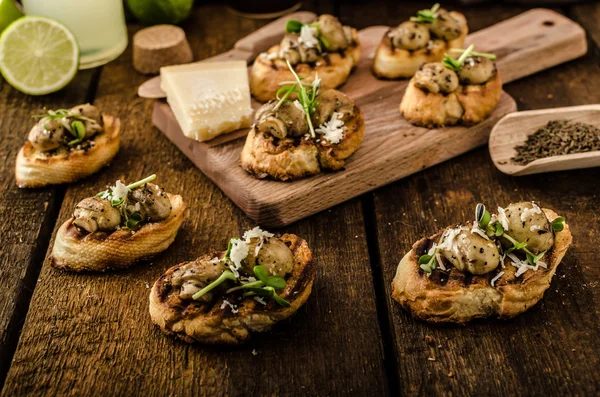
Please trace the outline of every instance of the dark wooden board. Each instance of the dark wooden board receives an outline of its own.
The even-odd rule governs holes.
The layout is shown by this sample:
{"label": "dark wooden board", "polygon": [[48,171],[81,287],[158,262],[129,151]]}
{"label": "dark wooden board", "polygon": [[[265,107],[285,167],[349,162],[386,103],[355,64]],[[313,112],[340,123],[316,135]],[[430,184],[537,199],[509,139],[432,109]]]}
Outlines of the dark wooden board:
{"label": "dark wooden board", "polygon": [[62,199],[64,187],[52,187],[44,189],[20,189],[16,186],[14,171],[17,152],[26,141],[30,129],[36,121],[31,116],[42,112],[44,107],[56,108],[84,102],[93,83],[95,71],[88,71],[78,75],[75,81],[65,90],[57,94],[41,98],[31,97],[21,94],[0,78],[0,155],[3,165],[3,171],[0,175],[0,240],[2,244],[0,251],[0,277],[2,288],[0,288],[0,388],[8,368],[27,309],[31,295],[50,236],[51,230]]}
{"label": "dark wooden board", "polygon": [[[344,170],[286,183],[268,180],[257,180],[239,167],[239,158],[244,142],[245,131],[239,131],[208,142],[197,142],[185,137],[180,130],[170,109],[165,102],[156,102],[153,121],[174,143],[250,217],[262,225],[279,226],[288,224],[371,190],[456,156],[486,143],[490,129],[503,115],[516,110],[514,102],[504,94],[492,115],[481,124],[468,128],[459,127],[431,130],[412,126],[399,115],[398,106],[407,81],[384,81],[375,79],[371,72],[373,54],[387,28],[383,26],[373,26],[359,31],[363,58],[341,89],[354,99],[365,115],[365,138],[360,148],[347,162]],[[490,51],[498,54],[498,66],[504,81],[509,82],[562,62],[581,56],[586,50],[585,34],[582,28],[568,19],[550,10],[539,9],[528,12],[473,34],[467,38],[467,43],[474,43],[481,51]],[[265,42],[260,31],[243,40],[247,42]],[[239,56],[248,60],[248,52],[242,52]],[[425,152],[429,154],[425,157],[420,155]]]}
{"label": "dark wooden board", "polygon": [[[600,220],[597,211],[600,201],[597,191],[599,185],[596,170],[583,170],[517,178],[507,176],[494,169],[486,148],[482,148],[378,190],[372,194],[373,213],[365,215],[368,221],[367,231],[375,234],[379,246],[374,256],[382,268],[379,274],[389,315],[388,319],[395,349],[396,370],[399,380],[396,386],[404,395],[597,395],[600,386],[598,350],[600,296],[598,259],[600,252],[597,243]],[[493,207],[522,199],[539,201],[565,215],[573,230],[574,242],[543,300],[529,311],[511,321],[478,321],[465,327],[436,327],[414,319],[390,298],[391,284],[398,262],[415,241],[446,226],[472,217],[475,204],[482,201]],[[517,99],[520,109],[543,108],[591,103],[599,101],[598,53],[595,48],[582,59],[544,71],[505,86],[505,90]],[[466,11],[468,19],[489,24],[515,13],[520,8],[502,7],[497,14],[486,7]],[[432,338],[431,345],[424,340],[428,336]]]}
{"label": "dark wooden board", "polygon": [[[336,208],[316,219],[299,223],[285,230],[306,238],[318,258],[318,273],[313,295],[295,316],[239,348],[226,348],[191,346],[165,335],[152,325],[148,313],[149,286],[169,267],[186,260],[191,260],[213,248],[224,248],[229,238],[254,225],[157,130],[152,128],[150,121],[152,102],[135,97],[135,87],[145,79],[132,70],[129,49],[123,56],[103,68],[95,103],[107,112],[121,117],[123,128],[122,148],[109,170],[67,189],[56,228],[69,217],[75,204],[118,178],[134,180],[151,173],[157,173],[159,183],[169,191],[181,193],[189,206],[189,215],[173,246],[150,263],[141,264],[127,271],[111,274],[72,274],[56,271],[44,264],[2,396],[25,395],[287,395],[350,395],[368,390],[377,395],[387,393],[374,292],[360,202],[356,200]],[[185,26],[194,52],[200,56],[209,56],[231,46],[233,40],[257,28],[260,24],[233,17],[221,6],[202,6]],[[214,32],[208,40],[201,34],[204,30]],[[216,44],[206,48],[206,42]]]}

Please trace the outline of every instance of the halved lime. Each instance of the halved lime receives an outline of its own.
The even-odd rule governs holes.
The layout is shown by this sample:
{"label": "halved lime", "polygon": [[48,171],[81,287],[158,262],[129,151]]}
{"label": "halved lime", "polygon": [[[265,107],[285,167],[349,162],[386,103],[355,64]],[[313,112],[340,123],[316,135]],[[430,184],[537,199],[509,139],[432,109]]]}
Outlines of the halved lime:
{"label": "halved lime", "polygon": [[79,59],[79,51],[76,39],[72,32],[62,24],[54,20],[36,16],[25,16],[15,21],[4,30],[0,37],[0,71],[6,80],[16,89],[30,95],[43,95],[57,91],[66,86],[74,77],[78,69]]}

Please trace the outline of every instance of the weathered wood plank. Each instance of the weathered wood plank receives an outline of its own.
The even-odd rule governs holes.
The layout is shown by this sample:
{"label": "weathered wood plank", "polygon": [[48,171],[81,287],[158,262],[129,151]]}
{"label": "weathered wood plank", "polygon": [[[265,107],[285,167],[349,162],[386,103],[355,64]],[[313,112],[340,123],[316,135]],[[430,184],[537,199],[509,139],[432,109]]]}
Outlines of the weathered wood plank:
{"label": "weathered wood plank", "polygon": [[[397,365],[401,390],[404,394],[483,395],[590,395],[598,393],[600,383],[597,373],[600,326],[598,320],[600,293],[598,282],[600,267],[596,259],[600,254],[597,243],[599,218],[596,209],[600,203],[594,169],[515,178],[504,175],[493,167],[486,149],[480,149],[379,190],[374,195],[373,227],[378,238],[385,298],[390,311],[391,331],[397,351]],[[574,243],[542,301],[529,311],[511,321],[479,321],[464,327],[437,327],[415,320],[390,298],[391,284],[398,262],[415,241],[448,225],[473,217],[473,209],[477,202],[484,202],[492,207],[516,200],[536,200],[566,216],[574,236]],[[505,89],[517,100],[521,109],[567,106],[597,102],[600,83],[598,76],[598,52],[593,48],[586,57],[507,85]],[[514,9],[506,6],[498,15],[485,9],[476,8],[466,11],[469,21],[495,23],[494,18],[502,19]],[[432,338],[431,345],[426,342],[426,335]]]}
{"label": "weathered wood plank", "polygon": [[25,143],[29,130],[35,122],[30,115],[40,113],[44,107],[64,107],[70,104],[85,102],[96,71],[87,71],[79,74],[73,83],[60,92],[43,98],[27,96],[18,92],[0,78],[0,148],[0,158],[3,163],[3,171],[0,175],[0,240],[2,244],[0,251],[0,278],[2,285],[0,292],[0,388],[10,364],[11,358],[18,340],[18,334],[25,316],[35,282],[61,202],[64,187],[53,187],[45,189],[25,190],[17,188],[14,177],[15,160],[19,149]]}
{"label": "weathered wood plank", "polygon": [[600,4],[597,2],[590,2],[590,3],[575,5],[571,7],[568,13],[569,16],[581,24],[586,30],[591,39],[593,40],[596,46],[600,48],[600,28],[599,24],[600,18]]}
{"label": "weathered wood plank", "polygon": [[[125,272],[103,275],[77,275],[54,271],[44,264],[18,348],[2,395],[317,395],[384,394],[386,387],[373,287],[360,202],[356,200],[280,231],[296,233],[306,238],[318,258],[317,282],[310,300],[293,318],[280,324],[270,333],[258,336],[245,346],[235,349],[187,345],[163,334],[152,325],[148,313],[149,287],[168,267],[196,257],[214,248],[225,247],[229,238],[252,226],[249,220],[158,131],[150,125],[152,102],[135,97],[137,85],[146,79],[132,71],[129,49],[124,56],[104,67],[95,103],[107,112],[121,117],[123,128],[122,149],[109,169],[67,190],[57,225],[69,217],[76,202],[118,178],[132,180],[153,173],[159,174],[157,182],[170,191],[181,193],[189,206],[189,216],[173,246],[150,264],[141,264]],[[205,5],[195,9],[194,18],[185,24],[192,47],[199,58],[227,50],[236,39],[257,28],[260,23],[232,17],[222,6]]]}

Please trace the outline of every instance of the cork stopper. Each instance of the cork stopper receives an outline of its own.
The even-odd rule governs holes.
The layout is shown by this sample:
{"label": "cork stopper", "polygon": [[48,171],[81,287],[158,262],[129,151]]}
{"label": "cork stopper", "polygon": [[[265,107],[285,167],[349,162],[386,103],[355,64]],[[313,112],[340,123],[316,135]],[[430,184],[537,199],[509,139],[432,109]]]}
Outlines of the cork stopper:
{"label": "cork stopper", "polygon": [[183,29],[172,25],[158,25],[142,29],[133,36],[133,66],[139,72],[145,74],[154,74],[159,73],[161,67],[170,65],[174,65],[188,63],[193,60],[192,52]]}

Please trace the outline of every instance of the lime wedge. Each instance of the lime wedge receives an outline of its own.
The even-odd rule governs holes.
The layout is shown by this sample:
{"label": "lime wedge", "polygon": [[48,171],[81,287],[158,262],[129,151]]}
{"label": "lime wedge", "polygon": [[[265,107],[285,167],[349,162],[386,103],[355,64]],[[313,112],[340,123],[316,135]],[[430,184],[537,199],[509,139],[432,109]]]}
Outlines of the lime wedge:
{"label": "lime wedge", "polygon": [[3,30],[11,23],[15,20],[23,16],[23,14],[17,6],[14,0],[0,0],[0,32]]}
{"label": "lime wedge", "polygon": [[48,18],[33,16],[26,16],[16,20],[5,29],[0,36],[0,71],[6,80],[15,88],[22,92],[32,95],[42,95],[57,91],[66,86],[74,77],[78,69],[79,59],[79,50],[75,36],[63,24]]}

